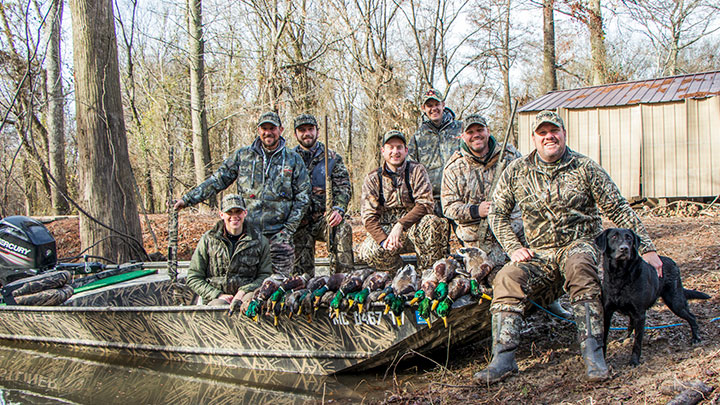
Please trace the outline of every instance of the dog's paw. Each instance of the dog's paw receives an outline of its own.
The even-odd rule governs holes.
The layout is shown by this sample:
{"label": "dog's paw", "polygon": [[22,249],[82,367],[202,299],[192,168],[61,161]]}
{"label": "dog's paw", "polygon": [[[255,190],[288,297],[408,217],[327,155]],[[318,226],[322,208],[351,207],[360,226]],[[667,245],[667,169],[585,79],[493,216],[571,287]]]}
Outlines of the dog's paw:
{"label": "dog's paw", "polygon": [[635,367],[639,365],[640,363],[639,359],[634,357],[632,357],[629,363],[632,367]]}

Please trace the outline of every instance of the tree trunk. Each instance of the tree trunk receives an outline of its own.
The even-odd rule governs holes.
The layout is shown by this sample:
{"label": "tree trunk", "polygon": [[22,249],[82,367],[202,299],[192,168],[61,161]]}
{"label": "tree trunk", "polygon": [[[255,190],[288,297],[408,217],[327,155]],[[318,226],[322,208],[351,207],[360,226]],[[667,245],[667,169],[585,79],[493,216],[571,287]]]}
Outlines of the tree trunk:
{"label": "tree trunk", "polygon": [[70,0],[72,18],[74,66],[76,98],[78,165],[80,192],[80,206],[85,208],[88,214],[111,229],[107,229],[85,215],[80,215],[80,237],[83,250],[95,244],[87,253],[120,263],[130,260],[143,260],[147,257],[142,247],[141,228],[133,187],[134,180],[129,158],[121,97],[116,36],[114,27],[113,5],[111,0]]}
{"label": "tree trunk", "polygon": [[48,104],[47,129],[48,133],[49,171],[55,181],[51,190],[51,202],[53,213],[57,215],[64,215],[69,213],[69,205],[64,196],[67,195],[67,190],[65,160],[64,119],[64,99],[62,81],[61,50],[61,40],[60,35],[63,7],[63,0],[52,0],[51,10],[48,16],[47,32],[48,40],[48,54],[46,60],[46,65]]}
{"label": "tree trunk", "polygon": [[600,0],[590,0],[588,7],[588,17],[587,24],[589,29],[591,50],[592,68],[592,85],[598,85],[603,84],[608,82],[607,76],[608,68],[607,54],[604,42],[604,34],[603,23]]}
{"label": "tree trunk", "polygon": [[555,44],[554,17],[554,0],[543,0],[543,32],[544,36],[543,53],[544,58],[543,63],[543,92],[547,93],[557,89],[556,61]]}
{"label": "tree trunk", "polygon": [[505,8],[502,22],[503,26],[502,43],[502,50],[500,67],[503,80],[503,100],[505,115],[504,121],[508,121],[512,112],[510,82],[509,74],[510,64],[510,16],[511,0],[506,0]]}
{"label": "tree trunk", "polygon": [[[211,161],[206,114],[204,85],[205,81],[204,64],[204,42],[202,24],[202,0],[188,0],[188,22],[189,30],[191,67],[190,71],[191,87],[191,98],[190,102],[193,139],[193,151],[196,185],[201,183],[211,174],[210,165]],[[214,196],[207,200],[209,205],[214,208],[217,204]]]}

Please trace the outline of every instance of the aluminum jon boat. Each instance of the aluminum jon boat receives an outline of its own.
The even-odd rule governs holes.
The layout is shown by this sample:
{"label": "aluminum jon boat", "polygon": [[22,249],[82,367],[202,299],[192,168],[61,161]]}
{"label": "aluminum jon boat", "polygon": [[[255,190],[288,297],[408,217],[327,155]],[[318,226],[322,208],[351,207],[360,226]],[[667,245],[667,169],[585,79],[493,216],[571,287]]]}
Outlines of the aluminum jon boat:
{"label": "aluminum jon boat", "polygon": [[[0,306],[0,339],[30,344],[47,345],[108,356],[141,356],[177,361],[250,369],[321,375],[364,370],[389,363],[407,353],[422,353],[444,345],[452,345],[489,336],[490,330],[489,301],[478,303],[466,296],[456,301],[449,315],[447,329],[440,320],[428,326],[412,308],[405,308],[400,326],[391,312],[383,316],[383,306],[376,304],[360,314],[353,312],[341,314],[339,318],[329,319],[327,309],[320,308],[310,322],[306,317],[282,318],[276,327],[271,319],[263,318],[255,322],[242,315],[228,316],[228,307],[212,307],[192,304],[196,297],[187,289],[179,289],[170,280],[164,263],[142,263],[144,269],[157,269],[158,273],[75,294],[60,306]],[[187,263],[180,262],[181,276]]]}

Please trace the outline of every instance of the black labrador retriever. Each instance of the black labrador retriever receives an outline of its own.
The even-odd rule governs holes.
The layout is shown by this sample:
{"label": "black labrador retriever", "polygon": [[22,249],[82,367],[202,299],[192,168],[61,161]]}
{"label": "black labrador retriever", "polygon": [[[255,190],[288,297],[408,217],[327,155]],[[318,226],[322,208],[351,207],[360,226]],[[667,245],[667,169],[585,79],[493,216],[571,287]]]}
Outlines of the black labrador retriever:
{"label": "black labrador retriever", "polygon": [[604,347],[606,351],[611,318],[616,311],[628,316],[630,320],[628,331],[628,336],[635,330],[635,337],[630,364],[635,365],[639,364],[647,310],[661,297],[672,312],[689,323],[692,333],[691,343],[700,342],[696,318],[688,309],[687,299],[709,299],[708,295],[695,290],[683,289],[679,269],[674,260],[660,255],[663,265],[663,276],[659,278],[655,269],[641,258],[638,252],[640,238],[632,230],[620,228],[611,228],[598,235],[595,241],[603,254],[604,274],[602,283],[604,316]]}

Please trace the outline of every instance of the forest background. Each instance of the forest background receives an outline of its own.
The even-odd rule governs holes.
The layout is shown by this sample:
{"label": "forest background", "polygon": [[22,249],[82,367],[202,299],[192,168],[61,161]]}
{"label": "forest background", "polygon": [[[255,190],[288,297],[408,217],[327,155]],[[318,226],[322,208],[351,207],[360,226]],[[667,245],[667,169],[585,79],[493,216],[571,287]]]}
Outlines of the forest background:
{"label": "forest background", "polygon": [[488,117],[492,134],[502,139],[514,98],[522,105],[552,90],[720,69],[720,7],[715,0],[244,0],[152,0],[14,0],[2,0],[0,14],[0,216],[80,214],[82,247],[94,246],[94,253],[121,261],[143,255],[126,240],[141,240],[139,214],[165,212],[170,195],[175,198],[210,175],[228,154],[254,140],[257,117],[266,110],[278,111],[285,126],[284,136],[293,147],[292,118],[303,111],[316,114],[322,127],[327,116],[330,147],[343,155],[355,190],[351,208],[356,207],[363,176],[379,164],[379,141],[385,130],[398,129],[410,136],[422,122],[421,95],[429,86],[441,90],[458,119],[476,111]]}

